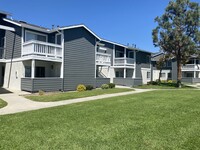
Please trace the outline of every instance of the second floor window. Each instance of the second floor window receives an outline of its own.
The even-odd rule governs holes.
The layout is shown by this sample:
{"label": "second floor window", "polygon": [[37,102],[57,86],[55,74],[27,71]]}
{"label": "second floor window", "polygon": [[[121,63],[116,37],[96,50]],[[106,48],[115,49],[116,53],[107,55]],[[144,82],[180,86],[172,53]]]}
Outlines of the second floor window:
{"label": "second floor window", "polygon": [[32,32],[27,31],[26,34],[25,42],[26,41],[35,40],[45,42],[47,42],[47,36],[40,34],[39,34]]}

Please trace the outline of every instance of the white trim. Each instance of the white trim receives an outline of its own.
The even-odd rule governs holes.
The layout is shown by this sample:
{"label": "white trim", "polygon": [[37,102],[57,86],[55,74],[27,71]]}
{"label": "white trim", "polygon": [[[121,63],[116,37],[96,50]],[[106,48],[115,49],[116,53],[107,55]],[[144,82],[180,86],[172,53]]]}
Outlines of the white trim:
{"label": "white trim", "polygon": [[102,39],[100,40],[104,42],[105,42],[119,46],[126,48],[130,48],[124,45],[113,42],[108,40]]}
{"label": "white trim", "polygon": [[4,21],[14,24],[21,27],[21,24],[15,22],[7,19],[5,18],[3,18]]}
{"label": "white trim", "polygon": [[15,29],[14,28],[2,25],[0,25],[0,29],[7,30],[15,32]]}
{"label": "white trim", "polygon": [[23,55],[23,50],[24,38],[24,28],[22,26],[22,30],[21,43],[21,58]]}
{"label": "white trim", "polygon": [[[28,42],[26,38],[27,34],[26,36],[27,32],[28,32],[33,34],[45,36],[46,38],[46,42],[48,42],[48,35],[41,33],[33,31],[27,30],[25,30],[25,42]],[[40,41],[43,42],[45,41]],[[35,40],[34,38],[33,40]]]}
{"label": "white trim", "polygon": [[87,30],[93,35],[100,40],[102,39],[98,36],[87,27],[84,25],[73,25],[75,26],[63,27],[58,29],[63,30],[76,28],[83,27]]}
{"label": "white trim", "polygon": [[[56,33],[55,36],[55,44],[60,45],[62,45],[62,35],[59,31],[59,33]],[[57,36],[60,35],[61,35],[61,44],[57,44],[57,39],[58,41]]]}
{"label": "white trim", "polygon": [[61,69],[60,78],[64,78],[64,33],[62,30],[61,36],[61,40],[62,52],[62,56]]}

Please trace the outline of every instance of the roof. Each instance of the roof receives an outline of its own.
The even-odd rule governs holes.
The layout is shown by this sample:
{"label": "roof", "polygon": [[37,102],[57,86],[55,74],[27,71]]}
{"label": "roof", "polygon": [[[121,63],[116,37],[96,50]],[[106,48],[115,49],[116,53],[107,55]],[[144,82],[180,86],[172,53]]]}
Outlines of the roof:
{"label": "roof", "polygon": [[0,10],[0,14],[5,14],[3,15],[11,16],[12,14],[8,12]]}

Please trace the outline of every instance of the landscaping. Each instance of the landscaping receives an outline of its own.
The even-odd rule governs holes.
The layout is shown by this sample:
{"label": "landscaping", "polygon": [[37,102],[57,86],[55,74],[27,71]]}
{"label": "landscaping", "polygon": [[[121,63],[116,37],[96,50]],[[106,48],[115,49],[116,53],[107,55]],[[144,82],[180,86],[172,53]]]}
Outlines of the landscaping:
{"label": "landscaping", "polygon": [[1,99],[0,100],[0,108],[2,108],[6,106],[8,104],[6,102]]}
{"label": "landscaping", "polygon": [[18,149],[22,150],[29,149],[41,149],[45,150],[50,149],[86,149],[90,150],[123,149],[198,149],[200,146],[200,121],[199,117],[200,113],[200,93],[196,90],[185,90],[184,93],[180,90],[160,90],[150,92],[104,99],[93,101],[45,109],[11,115],[0,116],[0,149]]}
{"label": "landscaping", "polygon": [[[162,82],[154,81],[149,82],[145,85],[141,85],[136,87],[136,88],[145,89],[178,89],[180,88],[177,88],[177,83],[169,80],[170,81],[160,81]],[[193,88],[194,90],[194,87],[188,86],[184,84],[182,84],[182,87],[180,89],[191,89]]]}
{"label": "landscaping", "polygon": [[41,95],[32,95],[24,96],[27,98],[31,100],[43,102],[51,102],[56,101],[67,100],[71,99],[87,97],[100,95],[107,94],[117,93],[124,92],[134,91],[133,89],[121,88],[102,89],[97,89],[85,91],[82,91],[82,87],[84,89],[81,84],[81,87],[80,85],[79,90],[82,92],[71,92],[55,93],[50,93],[45,94],[45,93]]}

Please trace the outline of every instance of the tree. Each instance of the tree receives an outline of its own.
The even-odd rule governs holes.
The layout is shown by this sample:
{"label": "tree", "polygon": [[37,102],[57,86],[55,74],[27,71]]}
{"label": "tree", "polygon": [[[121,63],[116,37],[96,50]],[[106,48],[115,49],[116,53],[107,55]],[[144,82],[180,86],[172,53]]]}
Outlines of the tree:
{"label": "tree", "polygon": [[172,58],[175,58],[177,62],[177,86],[181,88],[181,82],[182,74],[181,69],[182,65],[186,63],[189,59],[191,55],[200,53],[199,52],[200,42],[200,9],[199,4],[194,2],[190,2],[190,0],[171,0],[166,8],[164,14],[160,17],[156,17],[154,21],[158,24],[156,28],[152,30],[153,42],[155,47],[160,47],[161,50],[165,53]]}

